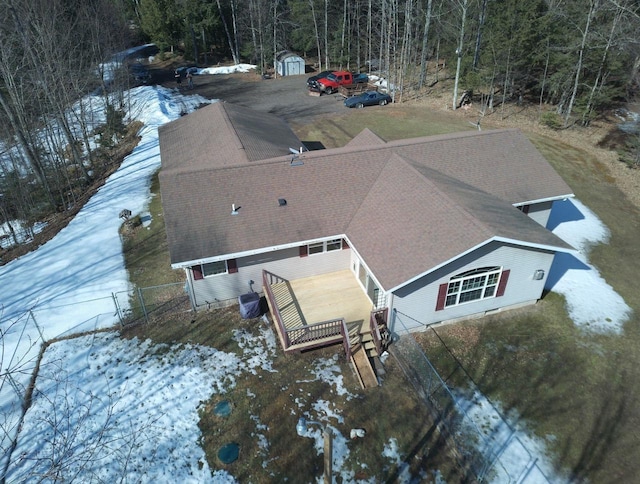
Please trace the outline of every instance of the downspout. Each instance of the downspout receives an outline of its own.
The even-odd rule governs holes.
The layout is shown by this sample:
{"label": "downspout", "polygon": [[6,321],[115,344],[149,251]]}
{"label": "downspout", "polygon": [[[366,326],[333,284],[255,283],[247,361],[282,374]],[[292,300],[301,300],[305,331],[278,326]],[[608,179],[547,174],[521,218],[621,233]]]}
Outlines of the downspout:
{"label": "downspout", "polygon": [[397,339],[397,333],[395,332],[396,320],[396,315],[397,311],[394,307],[392,310],[390,305],[388,328],[392,336],[392,341],[396,341]]}
{"label": "downspout", "polygon": [[187,277],[187,291],[193,311],[197,313],[197,303],[195,297],[195,293],[192,274],[190,269],[185,267],[184,269]]}

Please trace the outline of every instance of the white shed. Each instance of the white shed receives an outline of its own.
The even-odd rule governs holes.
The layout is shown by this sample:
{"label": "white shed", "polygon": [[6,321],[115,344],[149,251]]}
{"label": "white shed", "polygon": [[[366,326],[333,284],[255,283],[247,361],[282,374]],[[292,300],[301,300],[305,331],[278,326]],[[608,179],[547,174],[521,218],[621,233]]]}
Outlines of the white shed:
{"label": "white shed", "polygon": [[300,75],[305,74],[305,61],[298,55],[288,51],[280,51],[276,57],[276,68],[277,74],[281,76]]}

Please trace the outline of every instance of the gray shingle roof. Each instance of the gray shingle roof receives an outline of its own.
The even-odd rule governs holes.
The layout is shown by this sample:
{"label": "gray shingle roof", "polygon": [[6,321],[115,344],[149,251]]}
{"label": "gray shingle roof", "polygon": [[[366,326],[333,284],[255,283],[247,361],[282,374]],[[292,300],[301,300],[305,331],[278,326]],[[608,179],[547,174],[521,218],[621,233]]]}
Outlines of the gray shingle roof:
{"label": "gray shingle roof", "polygon": [[[514,208],[513,204],[572,196],[571,190],[519,130],[495,130],[386,142],[367,129],[343,148],[303,153],[301,166],[291,166],[289,148],[300,142],[286,125],[273,116],[230,105],[210,106],[163,127],[160,132],[162,163],[160,182],[172,265],[184,266],[214,258],[346,234],[384,288],[390,289],[495,237],[534,246],[569,248],[560,239]],[[232,203],[239,207],[237,215],[231,215]],[[287,199],[287,206],[279,206],[278,198]]]}
{"label": "gray shingle roof", "polygon": [[377,145],[381,145],[385,144],[385,140],[384,140],[368,128],[364,128],[360,133],[347,143],[346,147],[369,147]]}
{"label": "gray shingle roof", "polygon": [[252,162],[289,154],[289,148],[299,149],[302,143],[285,122],[278,117],[233,104],[217,102],[197,110],[189,115],[162,126],[159,130],[162,165],[162,170],[194,170],[211,169],[227,166],[236,166],[240,163]]}

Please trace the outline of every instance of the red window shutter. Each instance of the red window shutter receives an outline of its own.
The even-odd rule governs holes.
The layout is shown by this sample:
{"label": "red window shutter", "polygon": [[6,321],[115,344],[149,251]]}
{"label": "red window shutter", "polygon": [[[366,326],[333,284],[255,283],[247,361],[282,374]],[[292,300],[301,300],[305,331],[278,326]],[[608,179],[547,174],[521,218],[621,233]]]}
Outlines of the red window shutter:
{"label": "red window shutter", "polygon": [[236,259],[231,259],[227,260],[227,269],[229,274],[236,273],[238,272],[237,263]]}
{"label": "red window shutter", "polygon": [[498,286],[496,294],[496,298],[504,295],[506,287],[510,272],[510,270],[504,270],[502,273]]}
{"label": "red window shutter", "polygon": [[308,246],[306,245],[299,247],[299,256],[302,257],[306,257],[308,254]]}
{"label": "red window shutter", "polygon": [[444,309],[446,300],[448,284],[440,284],[439,288],[436,307],[436,311],[442,310]]}
{"label": "red window shutter", "polygon": [[345,250],[343,249],[348,249],[350,248],[347,241],[345,240],[347,239],[342,239],[342,249]]}
{"label": "red window shutter", "polygon": [[194,280],[199,280],[203,279],[202,266],[200,265],[196,265],[198,266],[192,266],[191,268]]}

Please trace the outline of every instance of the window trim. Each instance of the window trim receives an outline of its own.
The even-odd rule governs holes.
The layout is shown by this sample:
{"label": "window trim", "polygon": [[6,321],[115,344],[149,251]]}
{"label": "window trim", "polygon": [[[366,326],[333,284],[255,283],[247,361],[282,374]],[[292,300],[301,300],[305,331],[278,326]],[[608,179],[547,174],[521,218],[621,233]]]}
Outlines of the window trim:
{"label": "window trim", "polygon": [[[337,238],[333,239],[315,242],[306,245],[307,250],[306,252],[308,256],[311,256],[323,254],[330,252],[338,251],[343,249],[343,238]],[[322,250],[316,250],[321,247]],[[327,247],[331,246],[331,248]],[[312,249],[316,249],[315,251]]]}
{"label": "window trim", "polygon": [[500,296],[499,289],[502,279],[508,272],[501,267],[495,266],[474,269],[460,273],[450,278],[448,282],[442,285],[444,291],[438,296],[441,301],[442,309],[451,308]]}
{"label": "window trim", "polygon": [[[226,260],[222,260],[224,261],[218,261],[214,262],[206,263],[200,265],[203,278],[209,278],[228,274],[229,272],[229,266]],[[224,263],[224,271],[213,273],[215,274],[207,274],[205,270],[205,266],[213,264],[217,264],[219,263]]]}

